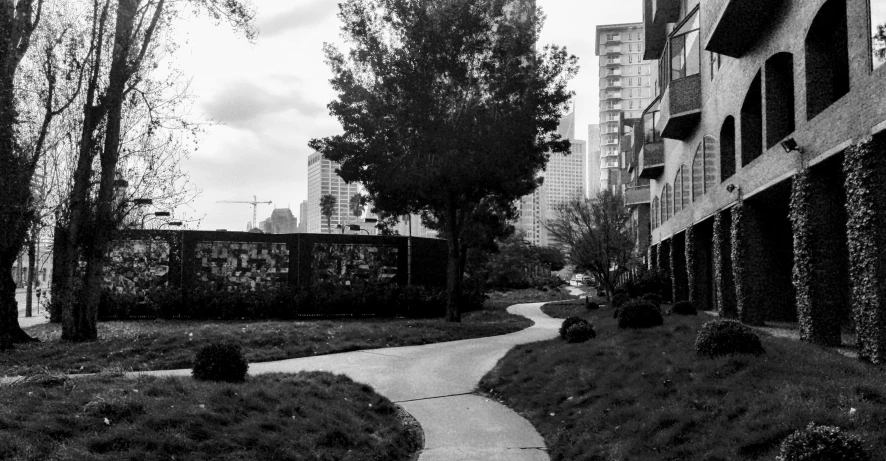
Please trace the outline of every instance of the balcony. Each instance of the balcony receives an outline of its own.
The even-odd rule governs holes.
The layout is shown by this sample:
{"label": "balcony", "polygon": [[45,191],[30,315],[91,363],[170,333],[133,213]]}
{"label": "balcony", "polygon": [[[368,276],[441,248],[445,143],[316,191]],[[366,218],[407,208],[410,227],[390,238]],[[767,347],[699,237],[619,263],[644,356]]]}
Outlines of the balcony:
{"label": "balcony", "polygon": [[606,52],[606,56],[615,56],[623,54],[620,48],[613,48],[611,49],[607,49]]}
{"label": "balcony", "polygon": [[680,19],[680,13],[682,1],[680,0],[652,0],[652,13],[653,23],[660,25],[676,22]]}
{"label": "balcony", "polygon": [[680,79],[671,81],[668,88],[663,92],[660,109],[661,113],[658,125],[661,129],[661,136],[668,139],[685,140],[690,135],[701,119],[701,84],[700,73]]}
{"label": "balcony", "polygon": [[607,89],[611,89],[622,88],[622,84],[620,80],[621,79],[617,80],[611,80],[607,81],[607,83],[605,87]]}
{"label": "balcony", "polygon": [[622,98],[622,94],[620,93],[612,93],[610,94],[606,94],[604,100],[608,101],[612,101],[621,100]]}
{"label": "balcony", "polygon": [[646,142],[640,150],[638,162],[639,174],[640,178],[656,179],[660,177],[664,170],[664,141],[657,141],[655,142]]}
{"label": "balcony", "polygon": [[618,112],[622,110],[622,106],[619,104],[615,104],[604,109],[604,112]]}
{"label": "balcony", "polygon": [[622,42],[620,35],[617,35],[610,39],[608,38],[602,43],[605,45],[612,45],[621,44]]}
{"label": "balcony", "polygon": [[642,186],[626,187],[624,191],[624,198],[625,206],[628,207],[646,204],[650,204],[650,187],[646,185]]}
{"label": "balcony", "polygon": [[740,58],[750,50],[762,39],[768,35],[766,31],[771,25],[774,19],[782,17],[785,0],[721,0],[714,3],[710,8],[720,8],[711,10],[709,17],[716,18],[711,27],[711,32],[705,48],[708,51],[736,58]]}
{"label": "balcony", "polygon": [[621,67],[622,65],[621,61],[619,60],[611,60],[606,62],[606,67],[610,68],[617,67]]}

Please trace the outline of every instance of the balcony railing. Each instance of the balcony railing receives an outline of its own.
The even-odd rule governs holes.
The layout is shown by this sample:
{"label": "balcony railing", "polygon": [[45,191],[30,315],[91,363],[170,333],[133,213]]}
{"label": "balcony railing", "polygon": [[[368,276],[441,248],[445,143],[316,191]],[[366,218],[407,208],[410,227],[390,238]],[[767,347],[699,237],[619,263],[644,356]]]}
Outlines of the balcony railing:
{"label": "balcony railing", "polygon": [[646,142],[640,150],[638,163],[639,167],[639,175],[641,178],[656,179],[660,177],[664,169],[664,141],[656,141],[654,142]]}
{"label": "balcony railing", "polygon": [[622,84],[620,80],[621,79],[617,80],[608,80],[605,88],[607,89],[622,88]]}
{"label": "balcony railing", "polygon": [[700,73],[680,79],[671,81],[662,96],[660,108],[660,118],[661,136],[668,139],[685,140],[692,132],[699,122],[701,117],[701,84]]}
{"label": "balcony railing", "polygon": [[622,53],[621,49],[619,48],[614,48],[610,49],[607,49],[605,54],[607,55],[605,56],[610,56],[621,55]]}
{"label": "balcony railing", "polygon": [[785,0],[720,0],[707,5],[703,4],[707,17],[715,18],[713,25],[709,28],[710,34],[704,50],[736,58],[740,58],[751,49],[760,40],[767,35],[766,30],[771,26],[773,19],[783,17],[782,12]]}
{"label": "balcony railing", "polygon": [[622,98],[622,94],[620,93],[614,93],[610,94],[606,94],[605,99],[605,100],[609,101],[610,100],[621,100]]}
{"label": "balcony railing", "polygon": [[622,42],[620,35],[616,35],[615,37],[614,35],[612,39],[608,38],[602,43],[605,45],[610,45],[623,43]]}
{"label": "balcony railing", "polygon": [[647,185],[643,186],[626,187],[624,191],[624,201],[626,207],[641,205],[650,203],[650,187]]}
{"label": "balcony railing", "polygon": [[603,110],[606,112],[616,111],[620,111],[622,110],[622,106],[620,104],[616,104],[612,106],[608,106]]}

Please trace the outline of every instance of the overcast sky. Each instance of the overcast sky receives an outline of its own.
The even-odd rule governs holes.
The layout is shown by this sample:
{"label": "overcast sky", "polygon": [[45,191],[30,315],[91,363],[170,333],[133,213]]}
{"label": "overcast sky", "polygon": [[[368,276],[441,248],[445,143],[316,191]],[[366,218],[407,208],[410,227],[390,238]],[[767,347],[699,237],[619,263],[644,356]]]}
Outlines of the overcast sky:
{"label": "overcast sky", "polygon": [[[194,114],[219,123],[206,131],[199,149],[183,166],[202,193],[188,209],[176,210],[176,214],[202,218],[199,229],[244,230],[252,215],[252,206],[245,204],[217,204],[218,200],[251,200],[253,195],[264,201],[273,201],[276,208],[290,207],[298,217],[298,205],[307,198],[307,158],[311,152],[307,145],[309,139],[339,133],[341,128],[325,107],[336,96],[327,82],[331,76],[322,52],[322,42],[340,42],[335,0],[253,0],[258,10],[257,23],[261,33],[252,45],[225,26],[216,26],[205,20],[194,21],[186,27],[187,40],[178,56],[180,66],[193,77],[191,89],[195,98]],[[594,33],[596,25],[641,21],[641,0],[615,1],[536,0],[547,16],[541,42],[566,46],[569,52],[579,57],[580,72],[570,86],[576,93],[576,137],[587,139],[587,125],[598,121],[597,59],[594,55]],[[258,220],[270,216],[271,205],[259,205]]]}

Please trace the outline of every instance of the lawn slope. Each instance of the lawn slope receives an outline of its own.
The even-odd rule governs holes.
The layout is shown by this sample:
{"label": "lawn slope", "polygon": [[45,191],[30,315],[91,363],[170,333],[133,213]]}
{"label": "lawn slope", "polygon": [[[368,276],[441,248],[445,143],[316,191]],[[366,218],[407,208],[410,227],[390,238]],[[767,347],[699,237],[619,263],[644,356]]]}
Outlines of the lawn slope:
{"label": "lawn slope", "polygon": [[886,452],[886,374],[882,370],[805,343],[763,336],[764,357],[738,356],[709,359],[697,358],[694,352],[695,335],[703,323],[713,318],[705,314],[697,317],[665,316],[665,326],[643,331],[618,331],[610,308],[586,313],[578,306],[545,307],[546,311],[562,315],[579,314],[593,323],[599,337],[583,344],[568,344],[560,339],[520,346],[509,352],[479,384],[479,389],[525,416],[545,438],[552,460],[691,460],[774,459],[779,444],[787,435],[813,421],[820,424],[838,425],[863,438],[875,460]]}

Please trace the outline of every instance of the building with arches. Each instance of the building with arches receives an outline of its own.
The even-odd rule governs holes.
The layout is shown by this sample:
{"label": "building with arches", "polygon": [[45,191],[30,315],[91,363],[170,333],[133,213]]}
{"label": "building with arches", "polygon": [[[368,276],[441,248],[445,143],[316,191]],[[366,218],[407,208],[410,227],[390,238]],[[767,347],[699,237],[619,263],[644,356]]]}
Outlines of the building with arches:
{"label": "building with arches", "polygon": [[671,276],[672,290],[666,297],[691,300],[701,308],[757,326],[773,321],[798,322],[801,339],[823,345],[839,345],[844,329],[854,327],[860,359],[886,363],[886,257],[886,106],[886,35],[880,26],[886,25],[886,0],[644,0],[644,59],[657,61],[652,103],[643,112],[639,125],[643,133],[636,157],[636,177],[649,179],[650,227],[649,262]]}

